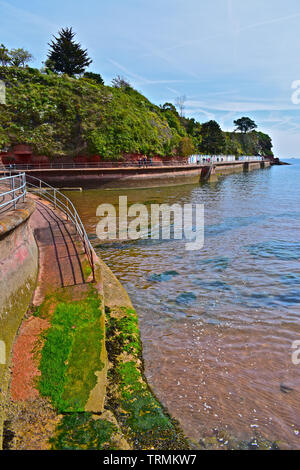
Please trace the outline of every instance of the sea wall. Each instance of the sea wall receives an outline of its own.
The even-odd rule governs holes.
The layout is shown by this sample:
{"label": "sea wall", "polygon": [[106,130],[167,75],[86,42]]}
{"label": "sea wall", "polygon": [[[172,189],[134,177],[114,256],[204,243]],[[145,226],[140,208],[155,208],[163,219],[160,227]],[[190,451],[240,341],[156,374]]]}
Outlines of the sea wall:
{"label": "sea wall", "polygon": [[17,210],[4,213],[0,218],[0,344],[1,348],[0,375],[0,444],[1,442],[1,436],[2,422],[4,418],[4,409],[8,384],[8,371],[10,364],[10,354],[15,337],[23,317],[26,312],[35,287],[38,268],[38,251],[37,247],[30,224],[30,217],[33,212],[35,207],[33,202],[29,201],[19,205]]}
{"label": "sea wall", "polygon": [[29,170],[25,173],[41,179],[49,184],[59,188],[68,187],[82,187],[85,189],[143,187],[151,187],[190,184],[198,184],[201,178],[202,168],[197,166],[185,167],[180,166],[178,167],[155,167],[141,168],[137,167],[131,168],[98,168],[56,169]]}
{"label": "sea wall", "polygon": [[232,162],[216,163],[210,174],[209,181],[217,181],[219,177],[224,176],[235,173],[240,173],[244,171],[249,171],[267,168],[271,167],[269,161],[243,162],[244,161],[238,161],[236,162]]}
{"label": "sea wall", "polygon": [[[26,173],[42,180],[53,186],[60,188],[66,188],[81,187],[85,189],[104,189],[145,188],[167,186],[173,186],[187,184],[198,184],[201,180],[205,181],[209,166],[191,165],[189,166],[165,166],[141,168],[137,167],[109,168],[75,168],[53,169],[36,169],[26,170]],[[238,162],[225,162],[215,163],[211,174],[216,176],[257,169],[267,167],[270,162]]]}

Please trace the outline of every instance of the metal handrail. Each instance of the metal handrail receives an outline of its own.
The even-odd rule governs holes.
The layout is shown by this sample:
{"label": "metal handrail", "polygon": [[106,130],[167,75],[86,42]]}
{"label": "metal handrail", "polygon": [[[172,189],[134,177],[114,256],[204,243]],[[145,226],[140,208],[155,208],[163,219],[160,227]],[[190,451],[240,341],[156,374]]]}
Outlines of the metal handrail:
{"label": "metal handrail", "polygon": [[[218,163],[232,163],[232,160],[227,160],[227,156],[207,156],[201,155],[201,160],[196,162],[190,162],[185,159],[178,161],[174,160],[154,161],[147,160],[147,165],[142,160],[141,164],[137,161],[127,162],[122,161],[118,162],[113,162],[105,161],[101,162],[61,163],[48,162],[42,163],[5,164],[3,165],[6,171],[19,171],[59,169],[98,169],[129,168],[142,168],[140,169],[149,168],[147,169],[162,167],[189,167],[192,165],[206,164],[205,157]],[[255,157],[259,161],[264,161],[264,158],[251,156],[252,157],[243,157],[245,160],[238,160],[239,162],[244,161],[248,161],[252,160],[256,162]],[[218,162],[216,158],[224,158]]]}
{"label": "metal handrail", "polygon": [[23,198],[23,202],[25,201],[26,193],[26,177],[25,173],[19,173],[19,174],[1,177],[0,180],[0,198],[2,198],[2,202],[0,202],[0,212],[3,212],[10,209],[12,205],[15,210],[19,200]]}
{"label": "metal handrail", "polygon": [[40,163],[4,164],[4,166],[7,171],[22,170],[36,170],[59,169],[95,169],[128,168],[149,168],[153,167],[170,166],[185,166],[189,165],[186,160],[176,161],[170,160],[158,162],[148,160],[146,165],[143,161],[140,164],[138,161],[126,162],[97,162],[65,163],[56,163],[50,162]]}
{"label": "metal handrail", "polygon": [[76,209],[70,199],[57,189],[45,182],[31,175],[26,174],[26,184],[27,190],[39,194],[43,198],[47,200],[64,213],[68,219],[73,223],[80,238],[83,244],[85,253],[87,257],[92,270],[93,277],[93,281],[95,281],[95,267],[93,249],[81,220]]}

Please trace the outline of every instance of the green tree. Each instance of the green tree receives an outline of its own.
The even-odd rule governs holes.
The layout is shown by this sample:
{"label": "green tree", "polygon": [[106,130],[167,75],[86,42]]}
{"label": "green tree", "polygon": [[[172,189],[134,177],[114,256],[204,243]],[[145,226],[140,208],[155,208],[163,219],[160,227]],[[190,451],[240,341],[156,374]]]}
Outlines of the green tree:
{"label": "green tree", "polygon": [[95,73],[91,72],[85,72],[83,77],[93,81],[98,84],[103,85],[104,85],[104,81],[100,74]]}
{"label": "green tree", "polygon": [[234,126],[235,124],[236,128],[235,130],[238,130],[242,132],[242,133],[246,133],[253,130],[257,128],[257,126],[255,122],[251,119],[248,117],[243,117],[239,119],[234,121]]}
{"label": "green tree", "polygon": [[162,111],[170,111],[174,113],[175,115],[179,116],[179,115],[176,108],[172,103],[166,102],[167,103],[163,103],[165,104],[160,106],[160,107]]}
{"label": "green tree", "polygon": [[183,128],[181,124],[181,120],[175,106],[171,103],[165,103],[164,105],[160,106],[160,108],[164,117],[165,117],[167,121],[169,126],[176,131],[179,135],[184,136],[185,133]]}
{"label": "green tree", "polygon": [[202,140],[199,145],[199,149],[202,153],[213,154],[219,154],[223,152],[225,148],[225,140],[224,135],[219,124],[216,121],[212,120],[203,124],[202,125],[201,132]]}
{"label": "green tree", "polygon": [[179,155],[183,157],[188,157],[194,153],[195,149],[194,145],[192,141],[189,137],[183,137],[180,141],[179,143],[178,150]]}
{"label": "green tree", "polygon": [[273,156],[272,147],[273,147],[272,140],[270,136],[261,132],[258,132],[258,140],[259,154],[263,156]]}
{"label": "green tree", "polygon": [[201,131],[202,125],[193,118],[187,118],[183,117],[182,119],[181,117],[181,123],[184,127],[188,135],[192,140],[196,149],[198,149],[202,141]]}
{"label": "green tree", "polygon": [[245,152],[243,152],[241,143],[239,139],[240,135],[232,132],[224,132],[225,140],[225,154],[228,155],[233,155],[238,156],[243,154]]}
{"label": "green tree", "polygon": [[54,36],[54,40],[48,44],[50,46],[50,50],[48,54],[48,59],[46,62],[46,66],[53,71],[57,73],[64,73],[70,76],[79,75],[85,72],[85,69],[93,62],[88,56],[87,50],[82,49],[81,45],[74,41],[75,34],[71,28],[62,28],[59,32],[59,37]]}
{"label": "green tree", "polygon": [[23,67],[34,59],[31,53],[26,50],[25,51],[22,47],[17,49],[13,49],[9,51],[10,63],[12,66],[19,67]]}
{"label": "green tree", "polygon": [[9,50],[2,44],[0,46],[0,64],[3,66],[7,66],[10,62]]}

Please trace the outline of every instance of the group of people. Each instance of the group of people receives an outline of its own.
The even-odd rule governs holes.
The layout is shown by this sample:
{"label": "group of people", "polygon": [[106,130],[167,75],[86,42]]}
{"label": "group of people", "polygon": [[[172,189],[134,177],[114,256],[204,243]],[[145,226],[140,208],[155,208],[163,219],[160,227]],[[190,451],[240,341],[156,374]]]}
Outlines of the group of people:
{"label": "group of people", "polygon": [[140,157],[138,161],[139,165],[139,167],[147,167],[149,163],[150,166],[152,166],[152,159],[150,156],[149,160],[146,156],[144,158]]}
{"label": "group of people", "polygon": [[[202,157],[202,161],[202,162],[206,162],[210,163],[213,159],[209,157]],[[224,161],[223,157],[218,157],[214,160],[218,162],[222,162]],[[199,160],[197,157],[197,162],[198,164],[201,163],[201,159],[200,159],[201,157],[199,157]]]}

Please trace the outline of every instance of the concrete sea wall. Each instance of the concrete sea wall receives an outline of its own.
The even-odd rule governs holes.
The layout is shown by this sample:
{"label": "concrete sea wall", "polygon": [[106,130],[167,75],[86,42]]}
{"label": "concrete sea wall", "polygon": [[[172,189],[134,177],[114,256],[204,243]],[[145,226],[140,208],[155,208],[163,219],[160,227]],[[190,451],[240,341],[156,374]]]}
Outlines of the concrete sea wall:
{"label": "concrete sea wall", "polygon": [[10,364],[10,354],[16,334],[29,305],[35,287],[38,268],[38,250],[30,224],[30,217],[34,210],[34,203],[30,201],[19,205],[17,210],[5,213],[6,214],[0,217],[0,341],[2,356],[0,366],[0,382],[1,386],[0,395],[0,443],[3,416],[8,384],[8,371]]}
{"label": "concrete sea wall", "polygon": [[[53,169],[36,169],[26,170],[26,174],[39,178],[51,185],[59,188],[70,187],[81,187],[85,189],[106,189],[147,188],[165,186],[173,186],[187,184],[196,184],[205,179],[210,168],[209,166],[189,165],[191,166],[166,166],[141,168],[137,167],[109,168],[75,168]],[[268,162],[247,162],[238,161],[234,162],[224,162],[214,163],[213,169],[211,174],[220,176],[238,172],[247,171],[267,167],[271,164]]]}
{"label": "concrete sea wall", "polygon": [[41,179],[49,184],[59,188],[66,187],[82,187],[86,189],[125,188],[169,186],[171,185],[194,184],[200,183],[202,168],[196,167],[185,168],[181,167],[176,167],[120,168],[97,168],[57,169],[29,170],[26,173]]}

